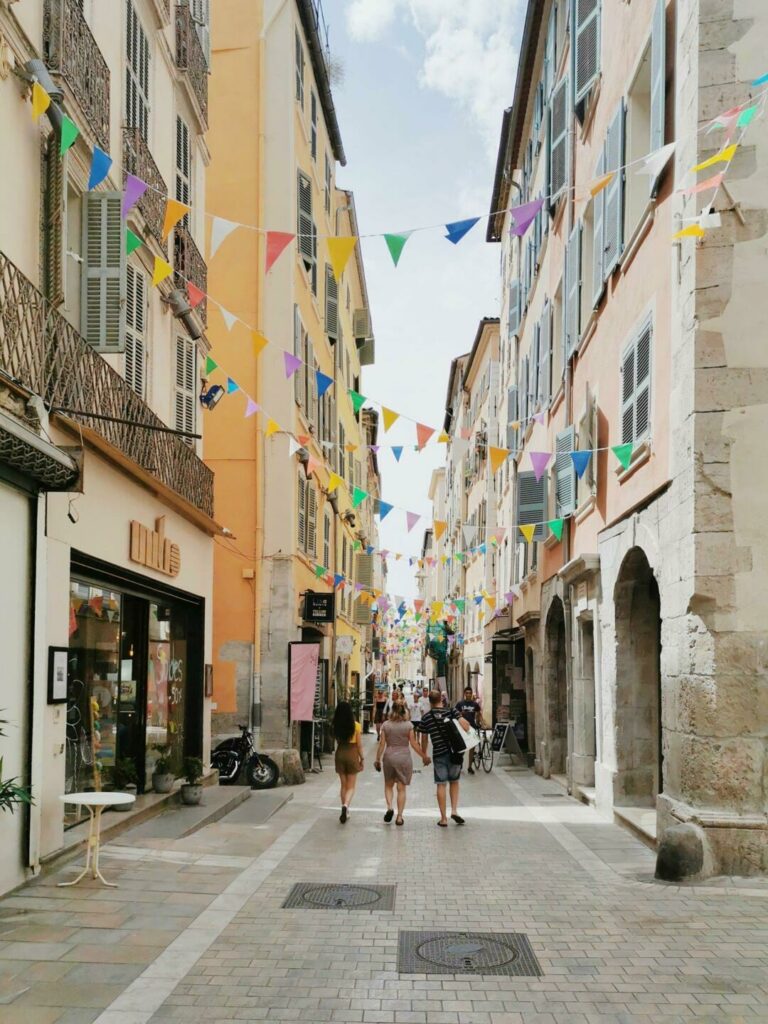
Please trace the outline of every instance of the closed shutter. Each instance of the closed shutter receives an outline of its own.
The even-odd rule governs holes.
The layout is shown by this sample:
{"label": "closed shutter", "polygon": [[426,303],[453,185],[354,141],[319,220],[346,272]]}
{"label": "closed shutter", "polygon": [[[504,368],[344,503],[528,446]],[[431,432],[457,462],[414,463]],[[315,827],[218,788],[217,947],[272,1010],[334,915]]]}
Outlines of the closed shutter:
{"label": "closed shutter", "polygon": [[330,560],[331,519],[326,511],[324,516],[323,539],[323,566],[328,569]]}
{"label": "closed shutter", "polygon": [[622,444],[632,442],[635,434],[634,425],[634,397],[635,375],[635,346],[633,341],[624,354],[621,367],[622,426],[621,430]]}
{"label": "closed shutter", "polygon": [[576,484],[576,476],[571,453],[575,447],[575,428],[571,425],[556,435],[555,458],[555,516],[559,518],[571,515],[575,510]]}
{"label": "closed shutter", "polygon": [[568,92],[568,77],[566,74],[555,88],[552,96],[550,118],[550,171],[549,180],[550,206],[554,205],[559,194],[565,187],[567,182],[568,162],[568,133],[569,115]]}
{"label": "closed shutter", "polygon": [[598,76],[600,67],[600,8],[601,0],[575,0],[573,10],[575,21],[575,55],[574,62],[575,84],[575,101],[577,105],[584,99]]}
{"label": "closed shutter", "polygon": [[138,129],[144,140],[148,142],[149,106],[149,76],[150,54],[148,38],[135,10],[133,0],[127,0],[126,9],[126,122],[128,127]]}
{"label": "closed shutter", "polygon": [[652,324],[649,320],[641,331],[637,341],[635,361],[635,436],[632,440],[639,441],[648,435],[650,428],[651,370],[651,358]]}
{"label": "closed shutter", "polygon": [[517,508],[516,521],[517,525],[537,524],[533,540],[540,541],[544,540],[544,521],[546,517],[547,473],[543,474],[541,478],[537,483],[534,473],[525,471],[517,474]]}
{"label": "closed shutter", "polygon": [[557,8],[554,1],[551,6],[548,23],[545,50],[544,76],[543,80],[544,92],[544,103],[548,102],[557,72],[556,59]]}
{"label": "closed shutter", "polygon": [[[296,358],[303,359],[302,340],[302,327],[299,308],[297,304],[294,304],[294,322],[293,345],[293,353]],[[295,400],[299,405],[303,405],[304,393],[304,379],[300,368],[293,376],[294,386],[294,394]]]}
{"label": "closed shutter", "polygon": [[45,218],[43,246],[44,254],[44,289],[46,297],[51,305],[59,306],[65,299],[64,277],[65,265],[65,238],[66,169],[67,155],[60,156],[57,136],[55,132],[49,136],[45,159],[46,180],[45,197]]}
{"label": "closed shutter", "polygon": [[[183,119],[177,115],[176,122],[176,183],[175,196],[176,200],[190,206],[192,201],[191,180],[191,149],[189,128]],[[187,227],[188,219],[188,213],[181,222]]]}
{"label": "closed shutter", "polygon": [[565,269],[566,281],[564,312],[565,348],[567,360],[578,350],[580,335],[581,277],[581,224],[577,223],[574,227],[568,240],[566,251],[566,265]]}
{"label": "closed shutter", "polygon": [[[177,336],[176,343],[174,407],[175,405],[175,429],[187,431],[191,433],[195,433],[197,374],[197,360],[195,343],[189,339]],[[190,447],[194,447],[195,440],[191,437],[182,438]]]}
{"label": "closed shutter", "polygon": [[125,343],[126,262],[125,249],[125,223],[121,216],[122,192],[91,192],[83,195],[83,238],[82,251],[84,263],[82,278],[81,317],[81,333],[88,343],[99,351],[111,353],[124,351]]}
{"label": "closed shutter", "polygon": [[306,515],[307,483],[302,474],[298,478],[297,513],[298,530],[297,537],[298,547],[302,550],[306,550]]}
{"label": "closed shutter", "polygon": [[507,418],[506,447],[513,451],[517,448],[518,438],[518,430],[511,427],[511,424],[518,421],[518,388],[515,386],[510,386],[507,392]]}
{"label": "closed shutter", "polygon": [[346,432],[343,424],[339,422],[338,429],[338,443],[335,450],[336,468],[337,473],[343,478],[345,477],[346,468],[346,455],[345,451],[346,439]]}
{"label": "closed shutter", "polygon": [[326,329],[326,333],[330,339],[338,341],[338,284],[335,279],[333,271],[330,265],[326,264],[325,271],[325,301],[326,309],[325,313]]}
{"label": "closed shutter", "polygon": [[605,197],[603,230],[604,234],[603,275],[606,280],[617,264],[622,251],[623,235],[623,214],[624,172],[622,168],[624,161],[624,124],[625,114],[623,102],[621,102],[608,130],[605,148],[605,170],[616,172],[604,191]]}
{"label": "closed shutter", "polygon": [[522,408],[521,409],[523,423],[523,427],[527,426],[527,421],[529,417],[530,405],[529,374],[529,359],[527,355],[521,363]]}
{"label": "closed shutter", "polygon": [[540,320],[534,325],[533,340],[529,364],[530,368],[530,385],[529,390],[531,397],[532,411],[535,411],[540,399],[540,358],[541,336],[541,322]]}
{"label": "closed shutter", "polygon": [[310,351],[310,357],[307,361],[307,365],[305,370],[309,383],[309,408],[308,415],[310,423],[320,436],[319,423],[320,418],[319,411],[319,402],[317,390],[317,375],[318,365]]}
{"label": "closed shutter", "polygon": [[520,324],[521,315],[520,306],[520,281],[516,279],[510,282],[509,288],[508,307],[508,333],[510,337],[518,332]]}
{"label": "closed shutter", "polygon": [[352,452],[346,452],[347,460],[347,472],[346,476],[347,482],[350,488],[355,487],[354,478],[354,457]]}
{"label": "closed shutter", "polygon": [[[593,208],[593,288],[592,303],[596,309],[603,293],[605,277],[603,272],[604,262],[604,221],[605,199],[606,190],[602,189],[592,200]],[[601,178],[605,170],[604,151],[600,156],[595,173],[596,180]]]}
{"label": "closed shutter", "polygon": [[317,498],[315,486],[307,480],[306,485],[307,509],[307,526],[306,551],[308,555],[315,557],[316,553],[317,517]]}
{"label": "closed shutter", "polygon": [[551,396],[552,384],[551,379],[552,357],[552,311],[549,301],[545,301],[541,322],[540,347],[539,393],[543,408],[548,408]]}
{"label": "closed shutter", "polygon": [[318,122],[317,97],[313,89],[310,95],[310,141],[311,157],[314,162],[317,156],[317,142]]}
{"label": "closed shutter", "polygon": [[310,270],[314,262],[316,249],[315,232],[313,218],[313,206],[312,185],[310,179],[299,171],[297,179],[297,220],[298,248],[306,268]]}
{"label": "closed shutter", "polygon": [[[363,586],[364,591],[370,591],[373,587],[373,555],[363,554],[357,554],[355,561],[356,582]],[[356,599],[354,609],[354,623],[359,624],[366,624],[370,622],[371,614],[369,605],[360,598]]]}
{"label": "closed shutter", "polygon": [[125,381],[143,400],[146,395],[146,314],[147,309],[146,292],[146,279],[144,274],[129,263],[126,269],[126,319],[125,342]]}
{"label": "closed shutter", "polygon": [[210,67],[211,60],[210,41],[210,0],[191,0],[190,10],[195,27],[208,67]]}
{"label": "closed shutter", "polygon": [[[651,107],[650,150],[653,152],[663,147],[665,139],[665,99],[666,77],[666,11],[665,0],[657,0],[653,18],[651,50]],[[657,177],[651,180],[650,187],[651,195],[655,194],[658,181]]]}
{"label": "closed shutter", "polygon": [[303,47],[300,35],[297,29],[295,33],[295,98],[303,108],[304,96],[304,60]]}

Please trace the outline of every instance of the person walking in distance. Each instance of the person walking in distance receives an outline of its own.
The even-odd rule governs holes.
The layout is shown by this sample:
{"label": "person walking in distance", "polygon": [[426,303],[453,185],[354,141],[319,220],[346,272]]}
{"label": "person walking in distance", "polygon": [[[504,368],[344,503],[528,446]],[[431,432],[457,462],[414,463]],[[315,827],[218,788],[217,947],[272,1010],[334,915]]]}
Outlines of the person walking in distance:
{"label": "person walking in distance", "polygon": [[[479,703],[475,698],[471,687],[467,686],[464,690],[462,699],[456,704],[455,709],[461,717],[465,719],[473,729],[483,728],[481,708]],[[474,774],[473,762],[473,751],[467,751],[468,769],[468,774]]]}
{"label": "person walking in distance", "polygon": [[[418,722],[422,721],[424,717],[430,710],[429,688],[425,685],[417,695],[416,706],[418,707],[419,713]],[[428,749],[429,737],[427,732],[422,733],[417,729],[417,734],[421,744],[422,753],[426,754]]]}
{"label": "person walking in distance", "polygon": [[425,766],[430,763],[430,759],[423,753],[415,736],[412,723],[407,720],[407,709],[403,701],[394,705],[389,718],[383,725],[374,765],[378,772],[383,766],[385,797],[387,808],[383,821],[390,823],[394,815],[393,804],[394,789],[397,788],[397,812],[396,825],[400,826],[404,824],[403,814],[406,802],[406,788],[411,782],[413,771],[411,749],[420,756]]}
{"label": "person walking in distance", "polygon": [[375,705],[374,716],[374,722],[377,738],[380,738],[381,730],[381,726],[384,720],[384,712],[387,701],[387,692],[384,686],[378,686],[375,695],[374,701]]}
{"label": "person walking in distance", "polygon": [[333,721],[333,733],[336,740],[335,769],[340,779],[340,794],[341,808],[340,821],[343,825],[347,821],[350,805],[356,788],[357,774],[364,769],[364,760],[361,742],[362,727],[355,719],[351,705],[348,701],[342,701],[337,704]]}
{"label": "person walking in distance", "polygon": [[429,693],[430,709],[419,724],[419,731],[428,734],[432,743],[432,758],[438,805],[440,812],[439,827],[448,827],[447,813],[446,786],[450,786],[451,818],[457,825],[465,825],[465,820],[458,814],[459,794],[459,781],[464,754],[452,754],[449,740],[449,730],[454,728],[450,721],[454,718],[465,731],[469,729],[469,723],[454,709],[441,708],[442,698],[440,691],[434,690]]}

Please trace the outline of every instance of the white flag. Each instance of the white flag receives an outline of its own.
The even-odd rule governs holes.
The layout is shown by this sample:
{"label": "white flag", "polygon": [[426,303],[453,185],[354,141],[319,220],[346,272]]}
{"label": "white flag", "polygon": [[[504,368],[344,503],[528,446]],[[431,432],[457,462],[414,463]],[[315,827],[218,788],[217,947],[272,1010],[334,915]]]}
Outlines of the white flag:
{"label": "white flag", "polygon": [[651,153],[646,157],[642,166],[636,170],[636,174],[647,174],[655,178],[660,174],[674,153],[676,145],[674,141]]}
{"label": "white flag", "polygon": [[213,218],[210,242],[210,259],[214,256],[220,246],[225,240],[240,224],[220,217]]}

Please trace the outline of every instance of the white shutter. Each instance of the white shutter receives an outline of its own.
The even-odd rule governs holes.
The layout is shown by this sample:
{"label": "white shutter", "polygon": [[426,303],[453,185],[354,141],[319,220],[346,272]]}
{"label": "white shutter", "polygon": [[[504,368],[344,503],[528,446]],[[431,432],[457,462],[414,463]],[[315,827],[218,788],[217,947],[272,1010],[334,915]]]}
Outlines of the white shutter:
{"label": "white shutter", "polygon": [[572,514],[575,509],[576,487],[576,476],[571,453],[575,448],[575,427],[571,425],[556,435],[555,456],[555,517],[561,518]]}
{"label": "white shutter", "polygon": [[325,271],[325,311],[326,333],[330,339],[338,340],[338,284],[335,279],[333,271],[330,265],[326,264]]}
{"label": "white shutter", "polygon": [[556,61],[557,5],[553,2],[550,9],[545,48],[544,83],[544,97],[545,104],[549,100],[557,70]]}
{"label": "white shutter", "polygon": [[[189,127],[181,117],[177,115],[176,122],[176,183],[175,196],[176,200],[187,205],[191,205],[192,200],[191,183],[192,179],[191,170],[192,159]],[[186,226],[188,215],[185,215],[183,222]]]}
{"label": "white shutter", "polygon": [[551,396],[552,388],[551,374],[552,368],[552,310],[548,299],[544,305],[541,323],[540,348],[539,393],[543,408],[548,408]]}
{"label": "white shutter", "polygon": [[533,341],[529,363],[530,371],[530,387],[529,389],[531,397],[532,411],[535,411],[540,399],[540,358],[541,336],[541,319],[534,324]]}
{"label": "white shutter", "polygon": [[547,474],[545,472],[537,483],[535,475],[532,471],[517,473],[517,500],[516,525],[522,525],[537,524],[534,534],[534,540],[539,541],[545,539],[544,521],[546,517]]}
{"label": "white shutter", "polygon": [[650,429],[651,367],[652,322],[649,320],[643,327],[638,337],[636,348],[635,363],[635,436],[633,440],[638,441],[646,437]]}
{"label": "white shutter", "polygon": [[306,528],[307,512],[306,508],[307,496],[307,482],[302,473],[297,477],[298,485],[297,503],[298,541],[298,547],[302,550],[306,551]]}
{"label": "white shutter", "polygon": [[[604,230],[605,188],[592,199],[593,211],[593,291],[592,299],[593,306],[597,307],[604,290],[605,276],[603,272],[604,262]],[[604,152],[600,155],[595,174],[596,179],[601,178],[605,170]]]}
{"label": "white shutter", "polygon": [[580,338],[581,276],[581,225],[579,221],[574,227],[568,240],[566,251],[565,279],[566,283],[564,310],[564,326],[566,359],[568,359],[577,351]]}
{"label": "white shutter", "polygon": [[570,120],[568,98],[568,77],[566,74],[556,86],[552,95],[550,118],[550,141],[549,182],[550,206],[554,205],[556,199],[567,184],[568,166],[568,126]]}
{"label": "white shutter", "polygon": [[575,0],[573,7],[575,48],[574,67],[575,81],[574,85],[575,101],[577,105],[584,99],[598,76],[600,68],[600,10],[601,0]]}
{"label": "white shutter", "polygon": [[147,308],[145,275],[129,263],[126,268],[126,319],[125,342],[125,370],[124,374],[126,382],[143,400],[146,396],[146,316]]}
{"label": "white shutter", "polygon": [[144,139],[148,142],[149,112],[149,79],[150,53],[148,37],[138,17],[132,0],[127,0],[126,9],[126,123],[129,128],[137,128]]}
{"label": "white shutter", "polygon": [[312,185],[310,179],[301,172],[298,172],[297,181],[297,239],[299,252],[307,269],[310,270],[314,262],[316,252],[315,231],[313,219],[313,204]]}
{"label": "white shutter", "polygon": [[[302,327],[298,303],[294,305],[293,355],[299,359],[303,359],[302,342]],[[304,393],[304,380],[300,369],[293,375],[294,387],[294,394],[295,400],[299,405],[303,405]]]}
{"label": "white shutter", "polygon": [[295,97],[303,109],[304,95],[304,57],[302,41],[299,31],[295,30]]}
{"label": "white shutter", "polygon": [[317,518],[317,498],[315,485],[307,480],[306,484],[307,510],[306,525],[307,532],[306,541],[306,553],[314,558],[316,554]]}
{"label": "white shutter", "polygon": [[510,386],[507,392],[507,420],[506,447],[512,450],[516,449],[518,441],[518,430],[512,428],[511,424],[518,421],[518,388],[515,386]]}
{"label": "white shutter", "polygon": [[190,10],[195,27],[208,67],[210,68],[211,61],[210,34],[210,0],[191,0]]}
{"label": "white shutter", "polygon": [[624,144],[624,125],[625,113],[622,101],[609,127],[605,147],[605,173],[614,171],[614,176],[603,191],[605,196],[603,233],[604,237],[603,262],[603,275],[606,280],[617,264],[622,251],[623,225]]}
{"label": "white shutter", "polygon": [[91,192],[83,195],[83,240],[82,249],[84,264],[82,276],[81,315],[81,334],[91,346],[102,352],[123,352],[125,345],[126,260],[125,251],[125,223],[121,216],[122,192]]}
{"label": "white shutter", "polygon": [[[666,11],[665,0],[657,0],[653,18],[651,50],[651,106],[650,151],[653,152],[663,147],[665,138],[665,99],[666,77]],[[650,194],[655,194],[658,181],[658,177],[650,179]]]}
{"label": "white shutter", "polygon": [[[195,343],[187,338],[179,336],[176,340],[174,405],[175,405],[175,428],[194,433],[196,425],[197,387],[197,357]],[[184,442],[193,448],[196,440],[191,437],[183,437]]]}

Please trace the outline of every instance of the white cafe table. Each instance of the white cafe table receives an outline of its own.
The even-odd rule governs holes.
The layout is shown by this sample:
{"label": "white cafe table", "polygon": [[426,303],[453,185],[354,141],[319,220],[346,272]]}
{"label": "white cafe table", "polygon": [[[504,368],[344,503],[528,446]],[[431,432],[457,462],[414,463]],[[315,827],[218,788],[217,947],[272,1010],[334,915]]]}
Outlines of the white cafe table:
{"label": "white cafe table", "polygon": [[57,883],[62,887],[75,885],[83,879],[90,870],[92,879],[99,878],[104,885],[111,887],[117,887],[116,883],[110,883],[105,880],[99,869],[101,815],[105,809],[119,804],[123,805],[133,803],[136,798],[132,794],[117,792],[77,792],[59,796],[62,802],[84,807],[88,810],[90,817],[86,861],[83,871],[73,881]]}

